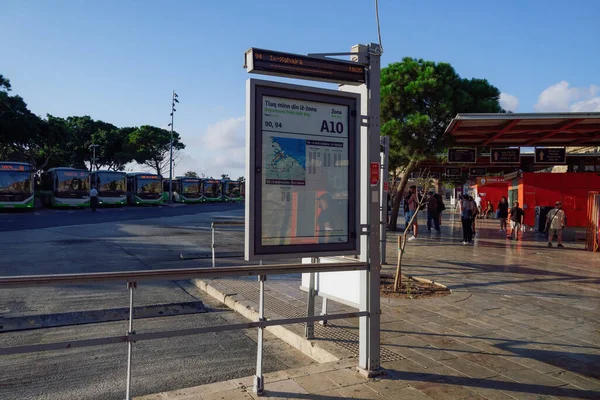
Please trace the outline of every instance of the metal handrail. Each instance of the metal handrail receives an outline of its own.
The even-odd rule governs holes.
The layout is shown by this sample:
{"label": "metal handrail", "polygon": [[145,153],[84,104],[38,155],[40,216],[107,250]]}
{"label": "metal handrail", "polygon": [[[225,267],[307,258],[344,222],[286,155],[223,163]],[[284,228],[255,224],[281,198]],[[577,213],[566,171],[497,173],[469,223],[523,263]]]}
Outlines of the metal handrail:
{"label": "metal handrail", "polygon": [[216,226],[245,226],[245,222],[239,221],[213,221],[211,224],[211,243],[212,263],[212,267],[215,268],[216,258],[215,250],[216,246],[215,231]]}
{"label": "metal handrail", "polygon": [[[252,265],[212,268],[188,268],[172,269],[71,274],[35,275],[0,277],[0,289],[23,287],[31,287],[88,284],[97,284],[109,282],[126,283],[129,293],[129,317],[127,334],[122,336],[108,336],[90,339],[19,346],[0,347],[0,355],[21,354],[52,350],[59,350],[120,343],[127,343],[128,347],[126,387],[126,400],[130,400],[131,390],[131,375],[133,343],[138,341],[191,335],[212,332],[218,332],[254,328],[262,329],[269,326],[303,323],[311,323],[325,318],[329,320],[370,316],[368,311],[351,312],[324,316],[311,316],[270,320],[262,318],[258,321],[246,323],[143,333],[136,333],[133,329],[133,294],[138,282],[173,280],[197,278],[205,279],[221,277],[229,277],[258,276],[262,283],[260,287],[262,296],[264,292],[264,281],[267,275],[288,274],[304,272],[324,272],[366,270],[370,267],[367,262],[351,262],[347,263],[297,264]],[[257,367],[257,379],[262,383],[262,369]],[[262,340],[258,345],[258,355],[262,354]],[[261,303],[261,316],[263,306]]]}
{"label": "metal handrail", "polygon": [[194,278],[207,279],[222,277],[233,277],[288,274],[300,273],[365,270],[369,267],[366,262],[349,262],[351,263],[311,264],[284,264],[262,265],[251,265],[228,267],[202,268],[188,268],[134,271],[106,272],[71,274],[34,275],[0,277],[0,289],[7,288],[64,285],[91,284],[109,282],[119,282],[124,283],[133,282],[169,280],[182,280]]}

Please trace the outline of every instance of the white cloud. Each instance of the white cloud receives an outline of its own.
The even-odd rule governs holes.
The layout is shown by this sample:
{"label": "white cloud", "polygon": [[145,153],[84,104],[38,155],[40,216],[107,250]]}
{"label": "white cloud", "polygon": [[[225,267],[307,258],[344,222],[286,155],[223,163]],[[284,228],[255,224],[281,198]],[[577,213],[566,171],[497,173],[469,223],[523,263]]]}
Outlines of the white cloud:
{"label": "white cloud", "polygon": [[235,117],[208,126],[204,135],[203,138],[204,145],[209,149],[219,149],[240,147],[245,145],[245,131],[244,127],[245,117]]}
{"label": "white cloud", "polygon": [[516,112],[518,108],[519,103],[519,99],[515,96],[506,93],[502,93],[501,92],[499,101],[502,108],[508,111]]}
{"label": "white cloud", "polygon": [[534,106],[536,112],[547,112],[574,111],[587,112],[600,111],[600,86],[594,85],[587,87],[573,87],[566,81],[562,81],[547,88],[539,95],[537,104]]}

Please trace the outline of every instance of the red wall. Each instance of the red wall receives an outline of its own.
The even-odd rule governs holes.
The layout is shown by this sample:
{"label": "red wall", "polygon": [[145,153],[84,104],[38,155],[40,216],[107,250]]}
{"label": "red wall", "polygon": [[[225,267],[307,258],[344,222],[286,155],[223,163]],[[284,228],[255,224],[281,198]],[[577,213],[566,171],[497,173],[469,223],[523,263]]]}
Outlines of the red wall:
{"label": "red wall", "polygon": [[567,225],[572,226],[586,226],[587,201],[588,191],[600,191],[600,175],[592,173],[523,173],[523,177],[519,182],[519,200],[526,213],[525,224],[533,226],[535,217],[535,206],[554,206],[556,201],[561,201],[567,217]]}
{"label": "red wall", "polygon": [[491,201],[495,212],[496,209],[499,202],[502,197],[508,197],[508,182],[503,183],[496,183],[485,185],[477,185],[473,186],[482,199],[482,209],[486,207],[488,201]]}

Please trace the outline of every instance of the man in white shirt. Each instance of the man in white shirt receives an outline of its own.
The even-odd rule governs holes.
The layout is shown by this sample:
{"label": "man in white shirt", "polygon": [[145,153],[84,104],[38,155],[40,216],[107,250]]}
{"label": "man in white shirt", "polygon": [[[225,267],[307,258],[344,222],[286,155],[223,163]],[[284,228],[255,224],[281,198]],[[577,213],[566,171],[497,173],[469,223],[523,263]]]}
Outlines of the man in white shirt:
{"label": "man in white shirt", "polygon": [[95,212],[98,205],[98,192],[95,187],[92,187],[89,194],[90,196],[90,204],[93,212],[94,211]]}
{"label": "man in white shirt", "polygon": [[477,207],[478,213],[478,218],[481,218],[482,213],[481,202],[482,204],[482,199],[478,193],[476,199],[475,197],[475,202]]}
{"label": "man in white shirt", "polygon": [[552,243],[555,232],[556,233],[558,242],[557,247],[562,248],[564,247],[562,243],[562,233],[565,223],[565,212],[561,209],[562,203],[557,201],[554,209],[549,211],[547,215],[546,228],[548,231],[548,246],[549,248],[553,247]]}

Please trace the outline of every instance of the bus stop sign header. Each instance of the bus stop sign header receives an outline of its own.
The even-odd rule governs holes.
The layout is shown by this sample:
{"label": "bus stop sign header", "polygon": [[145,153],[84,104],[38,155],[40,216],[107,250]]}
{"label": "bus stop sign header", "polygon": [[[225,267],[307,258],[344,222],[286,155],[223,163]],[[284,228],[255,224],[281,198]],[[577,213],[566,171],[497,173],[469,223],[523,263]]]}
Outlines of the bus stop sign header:
{"label": "bus stop sign header", "polygon": [[355,85],[365,84],[366,80],[366,67],[355,62],[300,55],[275,51],[252,48],[245,53],[245,66],[249,73],[255,73],[280,76],[294,78],[314,80]]}

